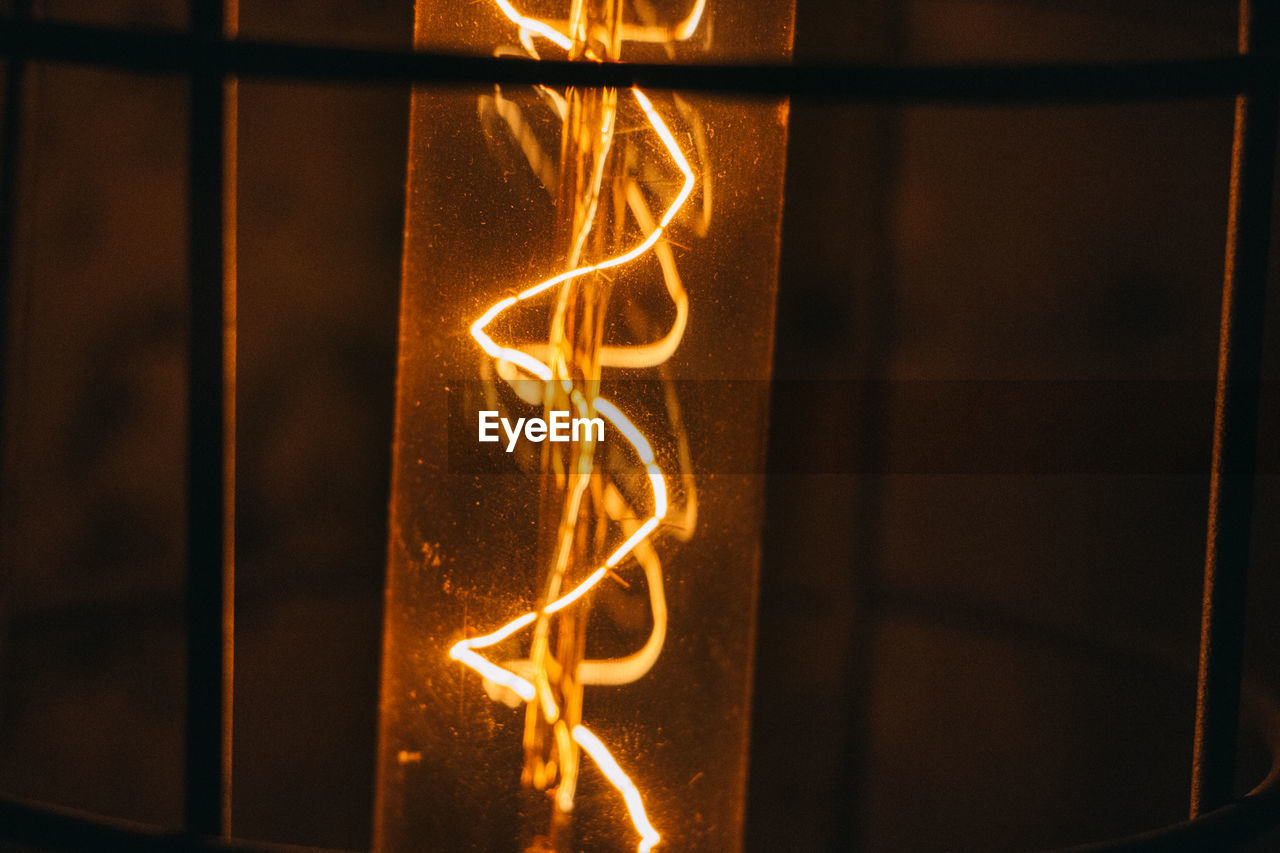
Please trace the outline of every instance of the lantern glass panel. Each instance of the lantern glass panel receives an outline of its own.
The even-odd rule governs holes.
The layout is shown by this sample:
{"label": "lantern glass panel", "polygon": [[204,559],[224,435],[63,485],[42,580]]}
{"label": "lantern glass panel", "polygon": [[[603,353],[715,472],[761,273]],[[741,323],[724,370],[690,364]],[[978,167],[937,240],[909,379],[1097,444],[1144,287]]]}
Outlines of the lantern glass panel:
{"label": "lantern glass panel", "polygon": [[[466,90],[418,90],[412,104],[375,830],[376,849],[590,850],[739,849],[741,839],[764,454],[787,116],[787,103],[644,90],[499,86]],[[790,55],[791,0],[768,0],[745,9],[700,2],[469,3],[421,0],[416,14],[418,46],[527,58],[638,62],[780,60]]]}

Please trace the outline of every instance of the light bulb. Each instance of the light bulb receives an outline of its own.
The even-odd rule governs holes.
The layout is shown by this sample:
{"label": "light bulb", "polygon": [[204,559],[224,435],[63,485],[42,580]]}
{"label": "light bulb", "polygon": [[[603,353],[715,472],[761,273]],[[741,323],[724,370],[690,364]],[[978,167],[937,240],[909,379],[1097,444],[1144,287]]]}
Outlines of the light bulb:
{"label": "light bulb", "polygon": [[[375,836],[376,849],[578,850],[735,849],[740,843],[764,435],[778,244],[786,106],[608,88],[553,89],[539,86],[469,95],[414,92]],[[727,14],[698,0],[689,5],[590,0],[522,9],[509,0],[470,4],[421,1],[416,39],[428,47],[486,47],[495,54],[605,61],[786,56],[790,43],[791,3],[783,0]]]}

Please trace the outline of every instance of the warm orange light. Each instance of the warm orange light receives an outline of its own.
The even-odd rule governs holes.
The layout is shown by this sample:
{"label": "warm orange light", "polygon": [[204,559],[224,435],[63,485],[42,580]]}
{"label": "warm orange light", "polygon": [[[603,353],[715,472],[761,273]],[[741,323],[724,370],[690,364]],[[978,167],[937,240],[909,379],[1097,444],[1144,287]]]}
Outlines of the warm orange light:
{"label": "warm orange light", "polygon": [[585,749],[609,780],[623,795],[633,823],[642,836],[638,849],[639,853],[646,853],[660,840],[660,836],[649,822],[640,796],[638,791],[598,738],[584,727],[580,725],[573,729],[573,739]]}
{"label": "warm orange light", "polygon": [[[652,128],[685,178],[680,190],[655,227],[634,184],[629,202],[648,234],[631,250],[596,263],[555,275],[491,306],[470,328],[471,335],[490,358],[518,366],[545,383],[552,380],[552,369],[524,350],[497,345],[484,331],[501,313],[518,304],[561,287],[576,278],[630,263],[654,247],[692,192],[695,181],[693,171],[668,128],[642,89],[631,90]],[[653,515],[629,536],[596,571],[568,593],[542,606],[541,614],[555,613],[579,600],[652,534],[667,511],[667,489],[664,475],[656,464],[649,442],[622,411],[605,398],[587,399],[586,410],[599,412],[619,430],[645,466],[653,489]],[[472,651],[496,644],[536,622],[539,612],[527,612],[489,635],[460,641],[450,649],[449,656],[473,669],[491,682],[502,685],[529,703],[538,695],[548,718],[555,720],[560,713],[548,689],[537,689],[530,681]],[[644,812],[641,795],[596,736],[581,724],[573,727],[573,739],[585,749],[623,796],[633,823],[642,838],[638,850],[645,853],[660,839]],[[594,672],[613,672],[607,683],[617,685],[642,677],[658,654],[666,631],[666,616],[664,607],[654,609],[652,638],[644,658],[594,661]],[[618,347],[611,352],[629,367],[654,367],[666,360],[680,341],[667,335],[660,346]],[[547,23],[518,15],[506,0],[495,0],[505,15],[523,29],[545,37],[567,51],[573,46],[571,40]],[[662,264],[677,305],[684,304],[676,331],[683,333],[688,302],[672,262]],[[693,33],[706,1],[700,0],[692,14],[676,30],[684,39]],[[661,572],[649,579],[652,597],[661,597]],[[559,808],[567,813],[572,807],[572,793],[556,799]],[[561,766],[576,766],[559,745]],[[518,661],[520,668],[532,666],[532,661]],[[565,382],[565,391],[582,391]],[[539,683],[546,681],[546,673],[538,672]],[[634,356],[629,359],[623,355],[629,348]],[[611,115],[606,120],[611,127],[615,118]]]}
{"label": "warm orange light", "polygon": [[[648,91],[496,87],[478,97],[421,91],[414,94],[395,462],[375,848],[552,851],[736,849],[740,840],[760,490],[761,383],[768,376],[786,108]],[[583,61],[730,59],[713,44],[743,51],[737,58],[786,56],[791,0],[762,0],[762,9],[715,8],[705,0],[564,0],[568,15],[557,17],[555,0],[418,0],[418,44],[447,48],[451,29],[470,47],[530,58],[556,54]],[[746,394],[682,392],[680,381],[748,380]],[[560,438],[549,433],[564,415],[602,426]]]}

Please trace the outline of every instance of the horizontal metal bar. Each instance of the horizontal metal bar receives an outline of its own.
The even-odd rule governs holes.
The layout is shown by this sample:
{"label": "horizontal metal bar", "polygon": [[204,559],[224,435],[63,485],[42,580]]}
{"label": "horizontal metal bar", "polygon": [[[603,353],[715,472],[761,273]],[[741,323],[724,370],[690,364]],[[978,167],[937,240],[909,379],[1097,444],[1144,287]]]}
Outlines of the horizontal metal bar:
{"label": "horizontal metal bar", "polygon": [[1271,57],[1244,56],[1143,63],[889,66],[864,64],[812,65],[693,65],[609,64],[467,56],[406,50],[387,50],[242,40],[202,43],[186,33],[170,31],[137,32],[43,21],[27,22],[0,17],[0,54],[36,61],[81,64],[134,72],[190,73],[199,65],[212,64],[229,76],[329,83],[530,84],[642,87],[769,97],[781,96],[847,102],[985,103],[1123,101],[1235,96],[1262,88],[1280,78],[1280,65]]}

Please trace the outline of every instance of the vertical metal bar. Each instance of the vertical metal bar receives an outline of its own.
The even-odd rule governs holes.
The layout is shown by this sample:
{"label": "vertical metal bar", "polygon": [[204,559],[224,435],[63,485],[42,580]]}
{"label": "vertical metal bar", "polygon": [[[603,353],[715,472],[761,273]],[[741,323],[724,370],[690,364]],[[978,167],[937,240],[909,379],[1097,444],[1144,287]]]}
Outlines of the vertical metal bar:
{"label": "vertical metal bar", "polygon": [[[1263,335],[1263,313],[1267,274],[1277,128],[1277,80],[1271,75],[1261,87],[1236,98],[1224,280],[1209,503],[1191,797],[1192,817],[1212,810],[1233,800],[1244,634],[1246,585],[1249,557]],[[1280,31],[1280,4],[1274,0],[1240,0],[1239,52],[1274,55]]]}
{"label": "vertical metal bar", "polygon": [[[855,610],[847,647],[845,683],[851,687],[844,699],[846,745],[839,797],[834,805],[835,822],[828,849],[861,850],[869,846],[870,817],[868,807],[872,768],[872,725],[877,639],[883,626],[882,586],[888,442],[889,368],[898,332],[895,324],[898,278],[894,257],[895,238],[893,208],[901,177],[903,110],[889,105],[876,116],[875,146],[867,152],[875,179],[868,201],[876,238],[867,262],[865,304],[856,307],[871,318],[862,329],[865,342],[861,366],[872,379],[857,384],[853,434],[859,436],[853,510],[850,572],[854,582]],[[907,12],[899,2],[879,0],[873,4],[862,4],[861,14],[873,13],[880,26],[880,62],[901,62],[905,53]]]}
{"label": "vertical metal bar", "polygon": [[[0,144],[3,148],[0,164],[0,364],[7,364],[14,341],[11,311],[16,273],[18,183],[21,165],[24,109],[24,90],[27,62],[20,57],[12,56],[7,60],[0,132]],[[9,371],[0,369],[0,484],[3,484],[5,449],[3,438],[8,435]],[[31,0],[15,0],[10,17],[16,22],[26,21],[31,16]]]}
{"label": "vertical metal bar", "polygon": [[189,276],[191,321],[188,388],[189,433],[187,595],[188,643],[185,815],[186,831],[200,836],[230,835],[231,706],[234,584],[233,564],[235,313],[234,264],[225,263],[226,255],[234,249],[234,234],[228,234],[227,224],[234,226],[234,168],[227,170],[228,130],[234,133],[234,121],[229,121],[222,68],[218,65],[216,45],[224,36],[224,19],[228,17],[223,0],[193,0],[191,11],[197,54],[191,79],[189,158]]}

